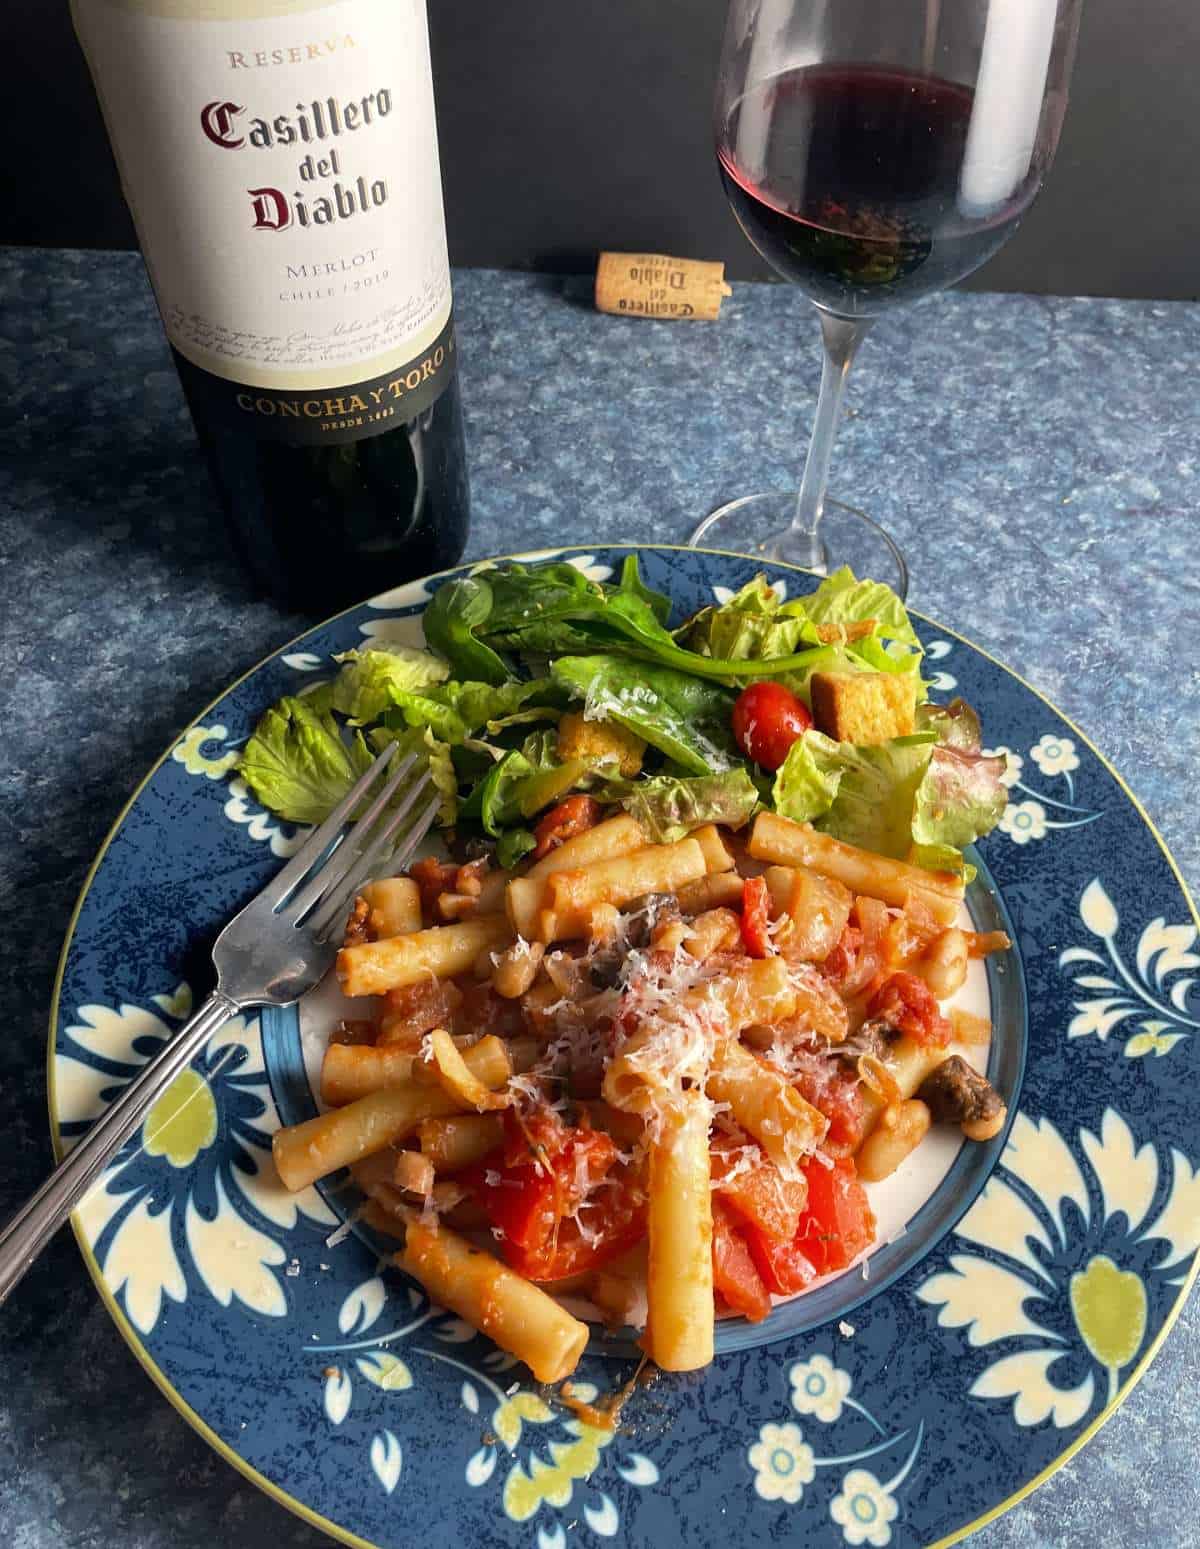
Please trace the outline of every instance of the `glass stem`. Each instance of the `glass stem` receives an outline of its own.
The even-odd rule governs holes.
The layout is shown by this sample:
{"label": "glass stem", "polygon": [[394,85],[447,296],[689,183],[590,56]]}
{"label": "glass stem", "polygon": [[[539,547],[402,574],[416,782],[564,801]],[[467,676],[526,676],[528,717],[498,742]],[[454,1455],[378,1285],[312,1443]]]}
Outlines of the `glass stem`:
{"label": "glass stem", "polygon": [[870,318],[853,319],[838,317],[820,309],[819,313],[824,349],[824,357],[816,413],[801,485],[787,545],[793,553],[806,541],[811,555],[810,568],[824,570],[825,556],[819,533],[833,448],[847,376],[858,348],[873,322]]}

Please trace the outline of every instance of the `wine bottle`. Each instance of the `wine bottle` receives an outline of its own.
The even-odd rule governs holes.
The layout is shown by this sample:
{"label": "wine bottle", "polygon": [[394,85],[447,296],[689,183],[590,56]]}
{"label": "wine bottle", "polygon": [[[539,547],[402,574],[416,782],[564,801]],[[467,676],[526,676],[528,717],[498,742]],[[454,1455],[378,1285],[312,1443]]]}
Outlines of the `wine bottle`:
{"label": "wine bottle", "polygon": [[419,0],[73,0],[74,23],[90,67],[169,343],[234,540],[261,583],[295,606],[328,612],[459,559],[467,537],[469,503],[425,3]]}

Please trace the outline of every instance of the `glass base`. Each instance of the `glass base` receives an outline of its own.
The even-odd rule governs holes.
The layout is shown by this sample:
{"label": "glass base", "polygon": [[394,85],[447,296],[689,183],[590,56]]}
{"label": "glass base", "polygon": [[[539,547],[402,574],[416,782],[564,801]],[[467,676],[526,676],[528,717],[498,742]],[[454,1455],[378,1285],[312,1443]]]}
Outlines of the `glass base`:
{"label": "glass base", "polygon": [[772,491],[740,497],[715,510],[698,525],[688,540],[689,546],[722,548],[754,557],[797,565],[822,575],[848,564],[858,577],[886,582],[905,600],[909,584],[908,568],[902,553],[886,531],[862,511],[827,497],[817,535],[792,531],[789,526],[796,508],[797,494],[793,491]]}

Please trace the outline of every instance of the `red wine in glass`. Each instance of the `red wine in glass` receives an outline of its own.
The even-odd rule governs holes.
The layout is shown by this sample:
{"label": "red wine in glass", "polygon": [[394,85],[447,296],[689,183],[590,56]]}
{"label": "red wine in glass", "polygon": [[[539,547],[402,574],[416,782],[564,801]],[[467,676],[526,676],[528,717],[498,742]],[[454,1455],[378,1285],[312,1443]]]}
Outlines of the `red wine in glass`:
{"label": "red wine in glass", "polygon": [[1044,170],[1035,158],[1023,180],[1002,203],[981,212],[964,196],[962,175],[974,95],[969,87],[935,77],[864,65],[822,64],[788,70],[753,88],[735,104],[718,138],[718,158],[727,196],[746,235],[770,265],[828,311],[846,317],[871,315],[889,306],[948,286],[980,266],[1007,238],[1036,193]]}

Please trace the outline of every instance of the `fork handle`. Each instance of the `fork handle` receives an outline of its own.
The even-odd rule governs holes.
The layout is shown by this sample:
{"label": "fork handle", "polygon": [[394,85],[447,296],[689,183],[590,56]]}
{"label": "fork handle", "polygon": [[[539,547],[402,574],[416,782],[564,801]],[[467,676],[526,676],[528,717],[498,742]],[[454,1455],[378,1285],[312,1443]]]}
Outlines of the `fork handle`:
{"label": "fork handle", "polygon": [[123,1091],[52,1174],[0,1232],[0,1306],[54,1234],[85,1196],[127,1139],[137,1130],[156,1100],[219,1028],[245,1008],[217,989]]}

